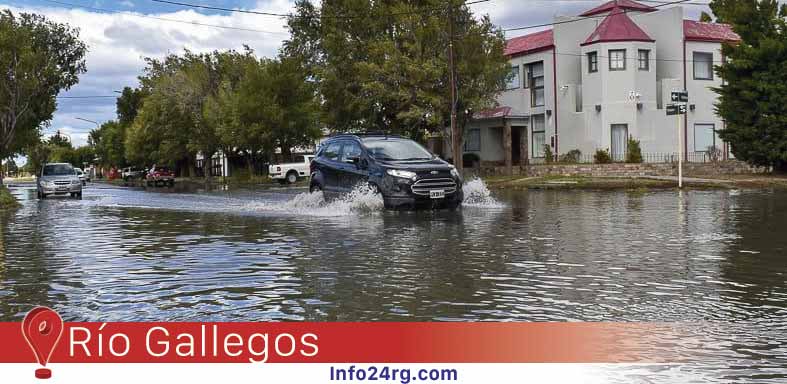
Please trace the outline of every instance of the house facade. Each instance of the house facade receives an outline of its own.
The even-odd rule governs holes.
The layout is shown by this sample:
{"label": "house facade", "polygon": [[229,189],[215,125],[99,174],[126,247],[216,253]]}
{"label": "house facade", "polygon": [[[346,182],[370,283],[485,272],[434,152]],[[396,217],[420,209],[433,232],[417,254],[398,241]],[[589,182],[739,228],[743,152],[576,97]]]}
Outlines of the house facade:
{"label": "house facade", "polygon": [[[510,39],[505,51],[511,65],[511,76],[506,88],[498,97],[499,108],[476,113],[465,135],[465,153],[477,154],[483,164],[512,166],[543,162],[546,144],[556,156],[578,149],[586,159],[599,149],[607,149],[614,159],[621,160],[625,157],[628,136],[639,140],[643,153],[653,156],[645,160],[661,161],[682,151],[687,158],[705,155],[711,147],[721,150],[722,156],[729,156],[729,151],[716,132],[725,126],[713,109],[717,96],[712,89],[723,83],[712,68],[724,60],[721,53],[722,43],[740,40],[728,25],[685,20],[682,7],[656,8],[629,0],[618,0],[609,2],[575,17],[557,17],[552,29]],[[689,92],[688,112],[682,116],[667,116],[665,108],[670,102],[671,92],[684,90]],[[682,135],[682,147],[678,145],[678,134]],[[680,133],[677,119],[682,119]]]}

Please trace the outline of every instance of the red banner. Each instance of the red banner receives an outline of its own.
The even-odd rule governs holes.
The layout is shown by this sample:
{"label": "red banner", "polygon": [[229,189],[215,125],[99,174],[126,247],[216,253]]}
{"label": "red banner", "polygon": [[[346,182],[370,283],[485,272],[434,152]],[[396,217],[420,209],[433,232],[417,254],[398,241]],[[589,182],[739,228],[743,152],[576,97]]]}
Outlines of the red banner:
{"label": "red banner", "polygon": [[[64,323],[61,334],[48,361],[52,363],[238,363],[260,362],[271,363],[594,363],[634,362],[639,363],[675,362],[654,347],[663,336],[675,337],[676,328],[668,324],[630,323],[163,323]],[[0,363],[35,363],[36,356],[23,335],[21,323],[0,323],[0,337],[3,341],[0,356]],[[28,332],[47,331],[44,326],[28,325]]]}

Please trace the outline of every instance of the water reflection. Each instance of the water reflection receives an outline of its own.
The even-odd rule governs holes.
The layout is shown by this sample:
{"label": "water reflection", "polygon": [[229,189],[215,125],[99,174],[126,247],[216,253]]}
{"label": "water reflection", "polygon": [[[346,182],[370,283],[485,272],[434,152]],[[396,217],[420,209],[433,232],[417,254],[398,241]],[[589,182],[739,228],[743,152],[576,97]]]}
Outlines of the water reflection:
{"label": "water reflection", "polygon": [[22,209],[10,217],[0,217],[0,319],[17,321],[34,305],[52,305],[68,320],[135,321],[153,320],[430,321],[654,321],[688,323],[696,337],[672,341],[676,353],[703,350],[712,366],[725,367],[707,374],[711,381],[774,382],[784,378],[787,328],[786,238],[782,232],[787,220],[787,193],[780,191],[597,192],[583,191],[506,192],[497,195],[503,205],[467,206],[460,212],[385,212],[372,202],[319,206],[300,190],[276,189],[261,191],[234,189],[219,191],[155,192],[138,189],[90,187],[82,200],[35,200],[32,188],[13,189],[25,201]]}

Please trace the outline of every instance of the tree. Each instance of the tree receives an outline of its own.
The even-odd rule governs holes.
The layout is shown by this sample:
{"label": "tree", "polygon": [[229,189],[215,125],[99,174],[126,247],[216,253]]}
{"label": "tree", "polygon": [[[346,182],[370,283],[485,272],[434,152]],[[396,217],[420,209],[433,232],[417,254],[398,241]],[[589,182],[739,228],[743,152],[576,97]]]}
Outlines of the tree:
{"label": "tree", "polygon": [[[493,25],[488,17],[475,17],[469,8],[457,0],[451,0],[448,5],[444,0],[371,2],[350,0],[323,1],[319,11],[307,0],[298,0],[295,12],[287,21],[292,37],[284,44],[283,55],[303,62],[311,78],[315,80],[322,102],[323,122],[333,131],[389,131],[420,140],[426,132],[441,132],[448,124],[451,108],[451,96],[449,84],[448,45],[452,40],[459,98],[457,107],[461,111],[482,110],[496,105],[495,98],[504,85],[510,67],[504,55],[505,39],[501,30]],[[471,114],[460,113],[460,124],[463,129]],[[457,162],[461,167],[461,156],[456,156]]]}
{"label": "tree", "polygon": [[319,107],[316,96],[316,91],[305,70],[298,59],[284,57],[278,60],[263,60],[248,66],[244,79],[240,86],[238,102],[238,114],[241,125],[249,128],[246,134],[256,141],[247,143],[253,147],[259,144],[260,148],[249,148],[252,150],[261,149],[268,153],[273,153],[276,148],[280,149],[283,155],[289,156],[292,148],[312,145],[321,134],[319,126]]}
{"label": "tree", "polygon": [[122,92],[120,97],[118,97],[116,104],[116,109],[119,123],[125,126],[130,125],[136,117],[144,99],[146,92],[142,89],[133,89],[129,87],[125,87]]}
{"label": "tree", "polygon": [[97,158],[99,164],[108,167],[117,167],[121,168],[128,165],[126,160],[124,143],[127,126],[117,121],[108,121],[101,125],[99,129],[91,131],[88,139],[88,143]]}
{"label": "tree", "polygon": [[704,11],[701,13],[699,21],[702,22],[713,22],[713,19],[711,15]]}
{"label": "tree", "polygon": [[0,158],[7,158],[38,142],[41,127],[50,121],[56,107],[56,97],[59,92],[67,90],[78,82],[78,76],[86,71],[85,61],[86,45],[78,39],[78,31],[67,25],[53,22],[40,15],[23,13],[17,17],[8,10],[0,11],[0,84]]}
{"label": "tree", "polygon": [[716,91],[720,96],[716,107],[718,114],[726,121],[726,127],[719,132],[720,137],[730,144],[732,152],[737,158],[759,166],[772,166],[775,170],[787,172],[787,86],[787,21],[787,7],[774,0],[714,0],[709,4],[719,22],[729,23],[742,39],[739,43],[722,45],[722,54],[726,59],[715,71],[726,81]]}
{"label": "tree", "polygon": [[126,154],[130,160],[173,164],[182,163],[189,167],[194,165],[198,152],[205,160],[203,165],[205,177],[209,177],[210,161],[221,145],[217,124],[221,122],[207,111],[215,106],[215,100],[223,86],[235,87],[242,77],[245,63],[254,60],[252,51],[247,47],[244,52],[231,51],[196,54],[187,50],[183,55],[170,55],[162,60],[147,58],[148,65],[144,75],[140,77],[142,97],[142,106],[128,131],[126,143]]}

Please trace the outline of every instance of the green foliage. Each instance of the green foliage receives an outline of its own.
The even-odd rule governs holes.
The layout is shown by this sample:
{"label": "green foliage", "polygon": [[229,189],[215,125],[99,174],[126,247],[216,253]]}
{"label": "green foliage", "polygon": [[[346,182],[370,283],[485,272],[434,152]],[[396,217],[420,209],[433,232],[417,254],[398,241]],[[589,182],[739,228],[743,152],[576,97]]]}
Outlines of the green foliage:
{"label": "green foliage", "polygon": [[547,144],[543,145],[544,158],[546,163],[549,164],[553,163],[555,160],[555,156],[551,146]]}
{"label": "green foliage", "polygon": [[713,19],[711,15],[704,11],[702,11],[700,17],[699,21],[702,22],[713,22]]}
{"label": "green foliage", "polygon": [[608,149],[597,149],[594,155],[594,162],[597,164],[607,164],[612,163],[612,158],[610,154]]}
{"label": "green foliage", "polygon": [[581,151],[578,149],[573,149],[566,153],[560,157],[560,162],[563,163],[567,163],[571,164],[575,163],[579,163],[581,159]]}
{"label": "green foliage", "polygon": [[41,127],[46,126],[51,119],[56,106],[56,97],[59,92],[67,90],[78,82],[78,76],[86,71],[85,60],[86,46],[78,38],[78,31],[67,25],[53,22],[40,15],[23,13],[15,16],[8,10],[0,11],[0,158],[5,158],[21,152],[26,148],[35,144],[39,140]]}
{"label": "green foliage", "polygon": [[0,185],[0,210],[10,209],[19,207],[20,205],[10,192],[5,186]]}
{"label": "green foliage", "polygon": [[725,81],[716,91],[720,95],[716,110],[726,123],[726,128],[718,132],[720,137],[730,144],[732,152],[737,158],[759,166],[773,166],[776,170],[787,171],[787,86],[787,20],[787,7],[774,0],[755,1],[751,0],[714,0],[709,5],[720,22],[731,24],[742,40],[739,44],[723,44],[722,53],[727,60],[715,69]]}
{"label": "green foliage", "polygon": [[627,144],[627,148],[625,160],[626,163],[643,163],[643,158],[641,148],[640,141],[633,138],[633,136],[629,136]]}
{"label": "green foliage", "polygon": [[133,89],[129,87],[125,87],[122,92],[121,96],[116,100],[116,109],[119,123],[125,126],[129,125],[133,122],[142,106],[142,103],[146,94],[144,90],[140,89]]}
{"label": "green foliage", "polygon": [[48,162],[69,163],[76,167],[84,167],[85,163],[92,164],[96,156],[93,146],[84,146],[76,148],[72,147],[71,143],[66,140],[59,133],[52,136],[47,141],[42,141],[28,148],[26,152],[28,160],[25,166],[27,172],[34,174],[41,170],[42,165]]}
{"label": "green foliage", "polygon": [[[388,131],[417,138],[427,131],[441,131],[446,125],[451,111],[448,64],[449,28],[449,9],[453,6],[454,28],[453,43],[459,94],[457,110],[480,110],[494,106],[496,94],[503,88],[509,65],[503,54],[505,39],[501,30],[493,25],[488,17],[476,17],[468,7],[456,0],[451,0],[448,5],[444,0],[371,2],[351,0],[325,1],[318,8],[307,0],[298,0],[295,14],[287,21],[293,37],[285,43],[284,55],[304,62],[316,84],[322,101],[323,122],[333,131]],[[470,116],[460,112],[459,123],[461,128]],[[336,17],[349,14],[358,16],[350,18]]]}
{"label": "green foliage", "polygon": [[97,159],[98,164],[108,167],[115,167],[122,168],[128,165],[126,160],[124,143],[127,126],[117,121],[110,121],[103,124],[96,130],[91,131],[89,136],[88,143],[93,150]]}

